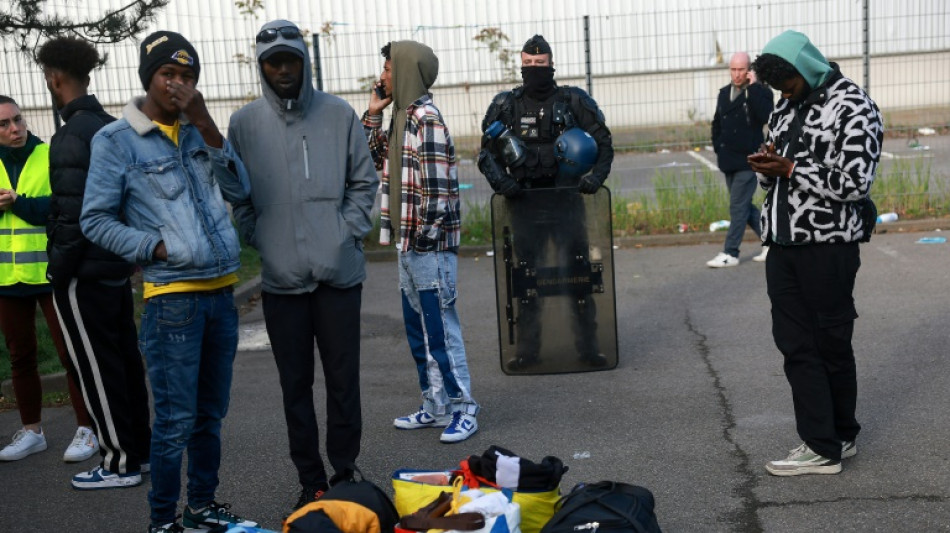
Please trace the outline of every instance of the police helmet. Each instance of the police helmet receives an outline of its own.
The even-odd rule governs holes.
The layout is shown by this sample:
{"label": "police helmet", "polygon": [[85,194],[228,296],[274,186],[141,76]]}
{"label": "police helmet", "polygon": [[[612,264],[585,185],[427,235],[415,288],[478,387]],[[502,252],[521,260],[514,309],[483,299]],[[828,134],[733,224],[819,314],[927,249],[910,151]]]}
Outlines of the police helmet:
{"label": "police helmet", "polygon": [[558,163],[558,175],[562,177],[580,177],[588,173],[592,168],[597,159],[598,151],[596,142],[589,133],[580,128],[575,127],[567,130],[556,139],[554,152]]}

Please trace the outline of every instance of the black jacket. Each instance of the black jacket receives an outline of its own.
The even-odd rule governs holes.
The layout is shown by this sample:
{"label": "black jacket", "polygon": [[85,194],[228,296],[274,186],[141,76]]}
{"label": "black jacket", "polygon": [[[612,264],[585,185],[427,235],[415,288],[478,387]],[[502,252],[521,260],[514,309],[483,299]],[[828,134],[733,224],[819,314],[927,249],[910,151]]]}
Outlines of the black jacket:
{"label": "black jacket", "polygon": [[713,147],[718,157],[718,166],[723,173],[732,173],[744,170],[750,170],[746,156],[755,152],[763,142],[763,126],[768,123],[769,117],[773,109],[773,101],[772,92],[760,83],[750,84],[735,100],[730,100],[732,84],[727,85],[721,89],[718,97],[716,110],[712,124],[712,137]]}
{"label": "black jacket", "polygon": [[88,241],[82,234],[79,223],[91,151],[91,141],[100,128],[116,119],[105,112],[95,96],[87,95],[71,101],[59,112],[66,122],[52,138],[50,144],[50,182],[52,193],[49,218],[47,226],[48,243],[47,247],[48,259],[47,278],[55,285],[67,284],[71,278],[90,279],[121,279],[129,276],[133,270],[133,266],[118,256]]}

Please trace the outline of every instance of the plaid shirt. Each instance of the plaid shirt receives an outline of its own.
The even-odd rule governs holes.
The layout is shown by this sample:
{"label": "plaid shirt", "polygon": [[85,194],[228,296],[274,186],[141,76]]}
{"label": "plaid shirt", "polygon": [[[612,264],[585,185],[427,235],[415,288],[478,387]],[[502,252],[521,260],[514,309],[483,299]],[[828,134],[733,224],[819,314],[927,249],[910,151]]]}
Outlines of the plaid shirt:
{"label": "plaid shirt", "polygon": [[[400,250],[421,252],[440,251],[457,251],[459,245],[461,220],[457,171],[457,160],[453,141],[439,111],[434,105],[430,96],[426,95],[413,102],[408,108],[402,154],[401,191],[401,228],[398,245]],[[388,160],[388,132],[382,132],[382,115],[371,116],[364,112],[362,120],[372,157],[378,170],[382,169],[381,192],[381,221],[380,244],[387,245],[392,243],[392,228],[389,201],[391,171]]]}

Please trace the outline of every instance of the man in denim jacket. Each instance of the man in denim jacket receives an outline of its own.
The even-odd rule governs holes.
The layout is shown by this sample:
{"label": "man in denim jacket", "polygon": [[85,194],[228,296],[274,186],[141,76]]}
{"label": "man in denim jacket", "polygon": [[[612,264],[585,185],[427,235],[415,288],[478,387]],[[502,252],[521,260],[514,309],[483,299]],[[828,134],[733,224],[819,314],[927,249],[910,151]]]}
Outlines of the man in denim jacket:
{"label": "man in denim jacket", "polygon": [[[243,164],[219,131],[195,87],[200,70],[198,55],[190,43],[177,33],[161,31],[148,36],[141,45],[139,74],[147,94],[130,102],[123,110],[124,118],[103,127],[93,140],[90,166],[80,224],[89,240],[142,267],[146,305],[141,322],[139,345],[146,358],[155,411],[150,454],[152,486],[148,496],[151,509],[149,532],[178,532],[184,527],[209,529],[230,524],[257,526],[229,512],[229,505],[214,501],[221,455],[220,428],[228,407],[234,357],[238,339],[238,314],[233,302],[232,287],[237,280],[240,246],[224,201],[240,202],[249,195],[249,181]],[[176,521],[176,506],[180,496],[182,456],[186,445],[189,452],[187,502],[182,525]]]}

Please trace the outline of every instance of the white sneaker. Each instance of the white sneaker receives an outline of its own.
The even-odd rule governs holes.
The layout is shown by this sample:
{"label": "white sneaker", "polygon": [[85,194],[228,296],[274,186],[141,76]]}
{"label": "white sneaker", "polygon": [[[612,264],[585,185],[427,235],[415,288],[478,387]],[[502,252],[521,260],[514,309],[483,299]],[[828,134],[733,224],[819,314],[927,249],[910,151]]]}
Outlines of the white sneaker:
{"label": "white sneaker", "polygon": [[140,472],[122,474],[110,472],[98,466],[90,471],[78,474],[73,477],[71,482],[72,486],[78,490],[93,490],[115,488],[121,488],[139,486],[142,482],[142,477]]}
{"label": "white sneaker", "polygon": [[769,250],[769,246],[763,246],[761,251],[759,255],[754,256],[752,260],[756,262],[762,262],[766,261],[767,255]]}
{"label": "white sneaker", "polygon": [[771,474],[777,476],[794,476],[808,474],[836,474],[841,472],[842,468],[841,462],[824,457],[816,453],[804,443],[798,447],[792,450],[787,458],[783,460],[771,461],[766,464],[766,470]]}
{"label": "white sneaker", "polygon": [[478,428],[477,420],[474,415],[467,414],[459,411],[453,413],[451,422],[441,434],[440,441],[444,443],[452,443],[464,441],[477,432]]}
{"label": "white sneaker", "polygon": [[47,450],[47,442],[45,436],[42,432],[38,433],[24,428],[16,432],[10,444],[0,451],[0,461],[14,461],[22,459],[32,454]]}
{"label": "white sneaker", "polygon": [[424,407],[420,407],[417,412],[401,417],[394,419],[394,426],[399,429],[403,429],[408,430],[424,428],[439,428],[448,426],[452,420],[451,415],[446,415],[434,416],[425,411]]}
{"label": "white sneaker", "polygon": [[65,451],[63,458],[64,462],[79,462],[87,460],[98,452],[99,448],[99,444],[96,436],[90,428],[81,426],[77,430],[71,443]]}
{"label": "white sneaker", "polygon": [[715,268],[731,267],[739,265],[739,259],[723,252],[720,252],[715,258],[711,260],[706,263],[708,267]]}

